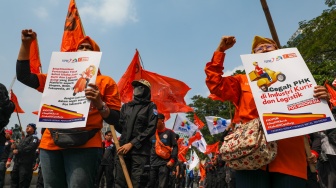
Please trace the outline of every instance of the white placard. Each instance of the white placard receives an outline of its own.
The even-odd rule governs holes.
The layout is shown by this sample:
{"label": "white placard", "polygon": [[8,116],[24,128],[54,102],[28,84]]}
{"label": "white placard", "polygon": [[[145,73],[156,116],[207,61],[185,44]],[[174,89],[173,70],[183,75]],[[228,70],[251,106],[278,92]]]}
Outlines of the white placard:
{"label": "white placard", "polygon": [[90,101],[86,99],[84,91],[88,83],[95,83],[96,78],[102,54],[101,52],[90,52],[87,51],[83,52],[53,52],[52,54],[45,86],[40,105],[37,124],[38,127],[55,128],[66,128],[85,127],[90,106]]}
{"label": "white placard", "polygon": [[311,133],[328,129],[335,128],[335,121],[328,106],[327,101],[318,99],[313,97],[314,91],[314,86],[317,85],[313,77],[299,52],[296,48],[287,48],[266,53],[256,54],[240,55],[243,62],[260,118],[262,122],[267,141],[277,140]]}

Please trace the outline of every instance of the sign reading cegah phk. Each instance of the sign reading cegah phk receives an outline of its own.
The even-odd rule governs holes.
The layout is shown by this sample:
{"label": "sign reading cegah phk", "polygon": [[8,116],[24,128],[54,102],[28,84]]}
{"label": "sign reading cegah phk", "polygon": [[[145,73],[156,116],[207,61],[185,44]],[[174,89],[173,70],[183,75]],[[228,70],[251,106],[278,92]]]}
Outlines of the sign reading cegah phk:
{"label": "sign reading cegah phk", "polygon": [[335,122],[326,100],[313,98],[314,88],[317,85],[313,77],[299,52],[296,48],[287,48],[266,53],[256,54],[240,55],[246,71],[250,86],[264,130],[267,140],[270,141],[307,134],[328,129],[335,128]]}
{"label": "sign reading cegah phk", "polygon": [[84,89],[88,87],[88,83],[95,83],[102,52],[87,52],[53,52],[42,97],[38,115],[37,127],[56,128],[66,128],[85,127],[90,107],[90,103],[85,96]]}

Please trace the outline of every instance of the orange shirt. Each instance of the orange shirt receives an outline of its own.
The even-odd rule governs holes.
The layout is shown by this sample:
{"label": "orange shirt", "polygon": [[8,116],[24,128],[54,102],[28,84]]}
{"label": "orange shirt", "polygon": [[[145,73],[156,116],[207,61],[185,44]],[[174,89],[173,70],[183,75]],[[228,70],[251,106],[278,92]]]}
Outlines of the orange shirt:
{"label": "orange shirt", "polygon": [[[100,91],[103,100],[109,108],[119,111],[121,107],[121,103],[118,90],[117,85],[113,79],[109,77],[104,75],[98,74],[96,80],[96,84]],[[98,110],[94,106],[90,106],[86,127],[82,129],[89,130],[95,128],[102,128],[103,120]],[[41,139],[40,145],[39,147],[43,149],[50,150],[58,150],[63,149],[55,145],[50,132],[47,128]],[[87,143],[77,148],[80,148],[101,147],[102,140],[100,131],[98,131],[94,137],[90,139]],[[47,75],[45,74],[37,74],[39,81],[40,85],[37,89],[38,91],[43,92],[45,83]]]}
{"label": "orange shirt", "polygon": [[[210,93],[225,101],[230,101],[236,106],[233,122],[237,123],[241,122],[245,123],[255,118],[259,117],[250,87],[246,75],[239,74],[232,76],[223,77],[223,64],[225,56],[225,53],[215,51],[211,62],[207,63],[205,68],[206,78],[206,83],[210,91]],[[297,137],[289,138],[278,141],[278,148],[277,157],[268,166],[269,172],[277,172],[307,179],[307,161],[304,147],[303,136],[299,136]]]}

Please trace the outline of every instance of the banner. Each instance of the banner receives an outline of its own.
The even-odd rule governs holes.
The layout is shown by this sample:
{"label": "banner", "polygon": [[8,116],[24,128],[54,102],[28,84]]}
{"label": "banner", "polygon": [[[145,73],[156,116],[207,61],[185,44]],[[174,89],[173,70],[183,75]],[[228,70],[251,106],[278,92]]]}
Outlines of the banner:
{"label": "banner", "polygon": [[326,83],[325,86],[327,89],[330,95],[330,104],[331,102],[333,106],[336,106],[336,92],[332,87],[331,85],[330,87],[330,85]]}
{"label": "banner", "polygon": [[214,116],[205,116],[206,121],[209,131],[211,135],[217,134],[223,132],[224,132],[227,127],[231,122],[231,120],[228,120],[220,117]]}
{"label": "banner", "polygon": [[264,130],[267,141],[271,141],[298,136],[333,128],[335,127],[335,121],[332,115],[326,100],[321,100],[313,97],[314,92],[314,88],[317,84],[298,50],[295,48],[287,48],[266,53],[256,54],[241,55],[241,57],[249,83]]}
{"label": "banner", "polygon": [[79,41],[85,37],[85,34],[80,17],[76,4],[75,0],[70,0],[68,8],[68,10],[64,26],[64,31],[62,39],[61,47],[60,51],[65,52],[73,52],[77,51],[77,45]]}
{"label": "banner", "polygon": [[86,51],[84,52],[53,52],[52,54],[44,90],[42,97],[38,115],[37,125],[38,127],[53,128],[66,128],[85,127],[90,107],[90,101],[88,101],[83,90],[87,87],[88,83],[95,83],[102,52],[96,52]]}
{"label": "banner", "polygon": [[196,150],[197,148],[200,152],[204,153],[206,152],[207,144],[202,134],[201,135],[201,139],[196,141],[192,143],[192,146],[196,147]]}
{"label": "banner", "polygon": [[192,123],[186,118],[181,117],[178,113],[176,116],[176,118],[173,127],[174,132],[180,132],[191,137],[195,132],[198,128],[195,124]]}
{"label": "banner", "polygon": [[200,161],[198,156],[197,155],[195,151],[192,151],[191,160],[190,164],[189,165],[189,170],[193,170],[198,164]]}
{"label": "banner", "polygon": [[25,113],[20,106],[17,98],[12,89],[10,92],[10,99],[15,105],[15,107],[14,112],[21,113]]}
{"label": "banner", "polygon": [[195,112],[194,114],[194,124],[197,125],[199,130],[201,130],[204,126],[205,125],[199,118],[196,114]]}
{"label": "banner", "polygon": [[191,107],[187,106],[184,100],[185,95],[190,89],[185,83],[176,79],[165,76],[152,72],[143,69],[140,63],[139,57],[139,53],[140,52],[136,51],[131,63],[122,77],[118,83],[118,88],[120,93],[121,101],[124,103],[131,101],[133,96],[133,88],[131,82],[134,80],[144,79],[150,82],[151,86],[151,99],[157,106],[158,112],[165,115],[165,120],[170,119],[170,113],[187,112],[194,111]]}

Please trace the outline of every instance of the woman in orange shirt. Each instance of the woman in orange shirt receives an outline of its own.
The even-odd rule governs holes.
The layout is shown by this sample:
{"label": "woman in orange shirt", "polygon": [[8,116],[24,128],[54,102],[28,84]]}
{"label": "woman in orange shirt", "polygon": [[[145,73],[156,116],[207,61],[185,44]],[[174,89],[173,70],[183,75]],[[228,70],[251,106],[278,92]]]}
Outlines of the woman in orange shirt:
{"label": "woman in orange shirt", "polygon": [[[39,145],[40,151],[40,158],[45,187],[86,187],[90,188],[94,186],[95,177],[98,167],[98,162],[101,156],[101,145],[102,141],[100,128],[102,128],[103,120],[110,124],[118,124],[120,113],[121,103],[117,86],[114,80],[110,77],[100,74],[99,69],[95,83],[90,83],[84,91],[87,99],[91,102],[88,117],[85,128],[77,128],[72,130],[89,131],[91,138],[84,144],[76,147],[62,148],[56,145],[52,137],[51,130],[47,128],[43,134]],[[21,37],[22,42],[18,57],[16,70],[17,74],[17,79],[24,84],[43,93],[47,75],[45,74],[34,74],[30,72],[30,46],[32,41],[36,39],[36,33],[30,29],[22,30]],[[99,46],[90,37],[86,36],[77,45],[77,51],[100,51]]]}
{"label": "woman in orange shirt", "polygon": [[[278,150],[277,157],[269,164],[262,169],[264,170],[236,170],[236,182],[237,188],[273,188],[277,187],[296,188],[305,187],[307,176],[307,161],[304,146],[303,136],[299,136],[285,139],[278,140]],[[224,68],[223,64],[225,56],[225,51],[232,47],[235,44],[236,40],[234,36],[223,36],[217,49],[214,53],[211,62],[207,63],[205,68],[206,78],[206,82],[211,94],[213,94],[225,101],[230,101],[236,106],[233,122],[238,123],[242,122],[245,123],[251,120],[259,117],[249,84],[247,76],[242,74],[231,76],[222,77]],[[278,47],[272,39],[256,36],[253,41],[252,48],[252,53],[263,53],[276,50]],[[321,86],[316,86],[314,92],[314,97],[329,100],[329,95],[325,87]]]}

